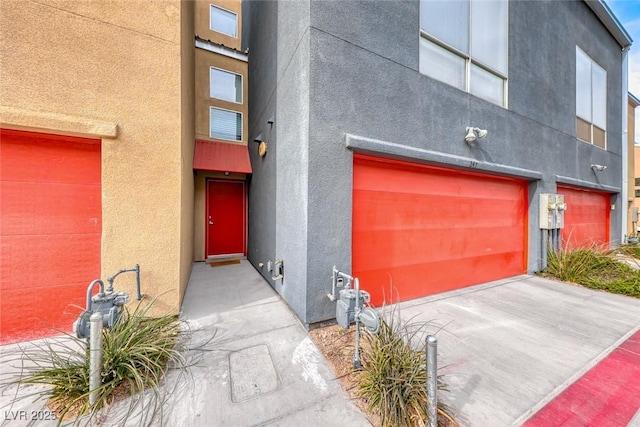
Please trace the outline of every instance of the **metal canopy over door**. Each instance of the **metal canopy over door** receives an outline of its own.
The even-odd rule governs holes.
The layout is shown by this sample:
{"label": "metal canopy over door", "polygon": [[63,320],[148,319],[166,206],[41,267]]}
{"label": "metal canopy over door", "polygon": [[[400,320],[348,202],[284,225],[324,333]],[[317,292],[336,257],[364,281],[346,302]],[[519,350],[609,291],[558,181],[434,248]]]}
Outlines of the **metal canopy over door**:
{"label": "metal canopy over door", "polygon": [[406,300],[525,273],[526,269],[527,185],[525,181],[427,166],[359,155],[354,156],[353,186],[352,265],[353,274],[360,278],[360,285],[370,293],[374,304]]}
{"label": "metal canopy over door", "polygon": [[206,229],[206,257],[224,255],[245,255],[246,207],[245,182],[241,181],[209,180],[207,182],[205,225]]}
{"label": "metal canopy over door", "polygon": [[87,286],[92,280],[100,277],[101,231],[101,141],[98,140],[1,129],[0,134],[0,262],[1,266],[0,295],[0,342],[17,341],[58,334],[53,328],[69,331],[79,312],[70,307],[84,307]]}
{"label": "metal canopy over door", "polygon": [[570,248],[576,248],[603,245],[608,248],[609,243],[610,217],[610,194],[572,187],[558,186],[557,193],[564,195],[567,208],[565,215],[565,225],[562,231],[563,246]]}

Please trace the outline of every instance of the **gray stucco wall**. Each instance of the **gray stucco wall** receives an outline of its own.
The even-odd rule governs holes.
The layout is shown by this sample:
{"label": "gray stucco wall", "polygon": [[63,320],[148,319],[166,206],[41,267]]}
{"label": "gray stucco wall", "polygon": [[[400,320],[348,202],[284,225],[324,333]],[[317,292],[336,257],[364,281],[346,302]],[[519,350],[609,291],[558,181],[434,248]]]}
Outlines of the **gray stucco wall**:
{"label": "gray stucco wall", "polygon": [[[248,259],[256,268],[260,262],[266,264],[268,260],[275,260],[276,211],[275,199],[278,193],[276,182],[276,170],[277,153],[272,144],[277,125],[269,126],[267,120],[276,112],[276,99],[275,95],[277,38],[277,4],[274,0],[260,2],[243,2],[243,41],[251,46],[248,70],[249,74],[249,128],[248,145],[253,172],[249,180],[248,193]],[[257,154],[257,144],[253,140],[260,135],[270,146],[267,154],[263,159]],[[271,284],[271,273],[265,268],[257,269]]]}
{"label": "gray stucco wall", "polygon": [[[286,2],[257,1],[248,5],[252,28],[249,34],[250,58],[249,67],[250,95],[250,134],[252,139],[259,135],[268,143],[268,150],[265,158],[260,158],[256,149],[250,149],[253,172],[249,189],[249,260],[283,297],[298,316],[304,320],[306,315],[307,249],[308,152],[309,88],[309,3],[304,1]],[[272,273],[266,269],[267,262],[278,259],[284,261],[284,280],[272,280]]]}
{"label": "gray stucco wall", "polygon": [[[359,144],[359,151],[470,168],[472,159],[477,169],[519,176],[531,181],[529,199],[529,272],[539,269],[541,242],[538,213],[538,195],[542,192],[555,192],[557,181],[575,184],[612,191],[620,187],[621,165],[621,62],[620,47],[583,2],[518,1],[510,3],[509,84],[509,108],[505,109],[419,74],[419,2],[341,2],[311,1],[311,92],[309,158],[309,233],[321,232],[324,238],[309,238],[307,322],[315,322],[331,315],[330,306],[322,299],[327,287],[326,273],[334,262],[340,264],[348,271],[351,251],[351,204],[352,152],[345,147],[345,133],[393,144],[389,146]],[[575,140],[575,48],[577,44],[608,71],[608,151]],[[472,147],[463,141],[464,129],[469,125],[489,129],[489,136]],[[614,210],[612,214],[612,237],[619,235],[619,220]],[[407,150],[403,146],[451,155],[439,157]],[[606,171],[595,174],[589,166],[593,163],[609,165]]]}
{"label": "gray stucco wall", "polygon": [[[277,198],[264,194],[255,202],[275,212],[277,256],[285,258],[286,278],[282,294],[304,322],[312,323],[333,317],[334,305],[325,297],[330,288],[329,274],[334,264],[344,271],[351,271],[352,166],[353,150],[399,158],[516,176],[529,180],[529,272],[538,270],[541,245],[538,212],[538,195],[542,192],[555,192],[557,181],[617,193],[621,180],[621,55],[619,46],[582,1],[511,1],[509,9],[509,105],[507,110],[418,73],[419,53],[419,1],[337,1],[313,0],[302,2],[281,2],[278,9],[277,48],[277,87],[272,75],[250,74],[251,85],[262,86],[250,94],[252,104],[257,96],[277,91],[277,168],[267,172],[276,174]],[[575,52],[576,44],[608,71],[608,95],[607,152],[575,139]],[[488,129],[490,135],[473,146],[463,140],[466,125]],[[265,29],[252,28],[250,65],[255,59],[255,52],[266,47],[260,35]],[[611,215],[612,241],[620,234],[619,196],[612,196],[619,206]],[[593,163],[608,165],[607,171],[595,174],[589,166]],[[255,236],[250,235],[250,249],[263,243],[251,243]]]}

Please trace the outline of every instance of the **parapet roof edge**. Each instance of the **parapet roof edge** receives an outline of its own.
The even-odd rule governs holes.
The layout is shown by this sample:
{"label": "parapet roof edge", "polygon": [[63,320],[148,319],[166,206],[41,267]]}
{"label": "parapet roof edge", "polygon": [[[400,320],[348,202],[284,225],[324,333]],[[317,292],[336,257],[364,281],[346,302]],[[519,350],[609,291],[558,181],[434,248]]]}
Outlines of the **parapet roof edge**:
{"label": "parapet roof edge", "polygon": [[584,0],[585,2],[601,21],[623,49],[628,48],[633,42],[633,40],[608,6],[603,0]]}
{"label": "parapet roof edge", "polygon": [[248,62],[248,50],[244,52],[233,48],[228,47],[222,44],[217,43],[207,39],[202,38],[197,34],[195,34],[195,45],[196,47],[220,54],[247,62]]}

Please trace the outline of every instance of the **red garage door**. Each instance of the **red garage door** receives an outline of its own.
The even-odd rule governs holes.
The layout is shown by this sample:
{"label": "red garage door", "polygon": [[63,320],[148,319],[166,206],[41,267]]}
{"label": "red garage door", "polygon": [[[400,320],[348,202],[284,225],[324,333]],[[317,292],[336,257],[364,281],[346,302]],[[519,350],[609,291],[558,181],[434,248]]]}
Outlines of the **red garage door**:
{"label": "red garage door", "polygon": [[4,343],[55,334],[51,327],[69,331],[80,310],[71,308],[73,304],[84,307],[87,284],[100,276],[101,199],[101,148],[99,140],[87,139],[8,130],[0,130],[0,259],[1,265],[0,296],[0,342]]}
{"label": "red garage door", "polygon": [[577,188],[557,186],[557,194],[564,194],[567,207],[565,214],[565,226],[562,232],[563,239],[565,247],[572,248],[586,247],[603,245],[608,248],[609,242],[610,216],[610,195],[606,193],[585,190]]}
{"label": "red garage door", "polygon": [[360,278],[361,286],[372,294],[372,303],[379,305],[384,301],[406,300],[520,274],[526,270],[527,185],[524,181],[423,166],[410,163],[385,160],[357,155],[354,160],[353,193],[353,234],[352,265],[354,275]]}

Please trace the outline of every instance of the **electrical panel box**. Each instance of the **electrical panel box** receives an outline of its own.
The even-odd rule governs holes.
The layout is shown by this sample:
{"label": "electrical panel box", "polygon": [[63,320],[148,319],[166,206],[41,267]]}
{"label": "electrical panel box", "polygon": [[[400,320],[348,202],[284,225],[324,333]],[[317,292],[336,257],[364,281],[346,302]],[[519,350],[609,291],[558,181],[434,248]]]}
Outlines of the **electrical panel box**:
{"label": "electrical panel box", "polygon": [[567,205],[564,201],[564,196],[559,194],[549,194],[545,193],[540,195],[540,229],[559,229],[564,228],[564,213],[567,209]]}
{"label": "electrical panel box", "polygon": [[636,207],[634,207],[632,211],[631,220],[633,223],[637,223],[638,221],[639,213],[639,209]]}

